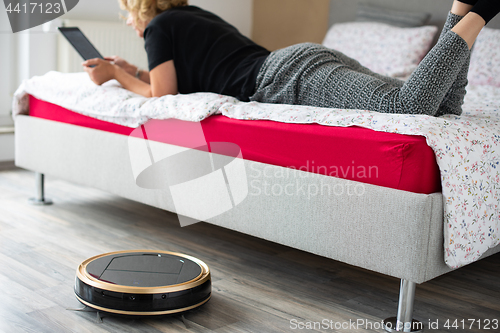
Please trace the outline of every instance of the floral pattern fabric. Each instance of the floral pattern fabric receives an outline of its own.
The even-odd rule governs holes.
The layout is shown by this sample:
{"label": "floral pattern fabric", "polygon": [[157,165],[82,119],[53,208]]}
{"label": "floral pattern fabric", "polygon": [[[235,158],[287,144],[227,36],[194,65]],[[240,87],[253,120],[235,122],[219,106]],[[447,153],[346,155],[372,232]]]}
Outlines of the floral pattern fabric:
{"label": "floral pattern fabric", "polygon": [[434,151],[440,169],[444,202],[444,227],[445,261],[448,266],[456,268],[477,260],[484,252],[500,243],[500,87],[488,86],[469,86],[462,116],[448,115],[439,118],[423,115],[389,114],[360,110],[347,110],[259,103],[254,102],[244,103],[230,97],[209,93],[169,96],[148,99],[124,90],[114,81],[99,87],[93,84],[85,73],[73,74],[63,74],[52,72],[44,76],[25,81],[14,95],[14,115],[29,113],[27,94],[85,115],[131,127],[136,127],[150,119],[175,118],[188,121],[200,121],[212,115],[221,113],[231,118],[249,120],[262,119],[290,123],[316,123],[328,126],[360,126],[377,131],[425,136],[428,144]]}

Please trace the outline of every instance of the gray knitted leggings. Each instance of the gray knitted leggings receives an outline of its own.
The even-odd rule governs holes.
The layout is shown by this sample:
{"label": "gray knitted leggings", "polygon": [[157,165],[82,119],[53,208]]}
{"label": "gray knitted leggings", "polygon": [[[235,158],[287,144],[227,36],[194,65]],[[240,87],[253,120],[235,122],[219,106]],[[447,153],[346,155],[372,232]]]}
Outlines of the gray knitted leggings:
{"label": "gray knitted leggings", "polygon": [[333,108],[369,110],[387,113],[440,115],[447,114],[461,114],[470,59],[470,52],[466,42],[459,36],[450,30],[462,17],[450,13],[443,31],[437,44],[422,61],[406,82],[377,74],[362,66],[355,60],[337,51],[315,44],[306,43],[296,45],[272,52],[263,65],[258,75],[255,94],[250,97],[250,101],[284,104],[304,105]]}

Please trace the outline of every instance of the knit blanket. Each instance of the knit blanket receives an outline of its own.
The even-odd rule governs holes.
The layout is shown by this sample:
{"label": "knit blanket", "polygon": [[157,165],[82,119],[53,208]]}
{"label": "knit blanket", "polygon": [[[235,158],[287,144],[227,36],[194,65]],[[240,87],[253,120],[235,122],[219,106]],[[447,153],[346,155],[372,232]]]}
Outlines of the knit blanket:
{"label": "knit blanket", "polygon": [[489,86],[469,86],[462,116],[447,115],[439,118],[422,115],[387,114],[363,110],[349,110],[257,103],[243,103],[231,97],[208,93],[145,98],[123,89],[115,80],[98,87],[90,81],[86,73],[66,74],[50,72],[43,76],[24,81],[15,94],[13,105],[13,115],[29,114],[28,94],[79,113],[99,119],[134,128],[152,119],[176,118],[181,120],[198,122],[214,114],[222,114],[233,119],[256,120],[267,120],[290,123],[315,123],[327,126],[359,126],[377,131],[424,136],[435,153],[437,162],[440,169],[444,202],[444,227],[445,261],[448,266],[457,268],[477,260],[484,252],[500,243],[500,88]]}

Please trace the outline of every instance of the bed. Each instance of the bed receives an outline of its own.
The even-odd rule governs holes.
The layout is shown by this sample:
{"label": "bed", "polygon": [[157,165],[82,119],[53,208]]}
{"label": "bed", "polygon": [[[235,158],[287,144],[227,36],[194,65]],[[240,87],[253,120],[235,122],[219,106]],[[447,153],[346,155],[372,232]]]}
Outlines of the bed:
{"label": "bed", "polygon": [[[169,114],[155,117],[148,113],[134,118],[120,112],[133,111],[151,102],[120,96],[124,104],[119,111],[92,117],[93,107],[82,110],[83,102],[110,110],[119,88],[112,83],[98,88],[80,89],[85,78],[79,74],[65,75],[65,93],[50,88],[51,83],[60,82],[61,74],[49,72],[48,76],[25,82],[16,95],[16,166],[37,172],[37,203],[45,203],[43,183],[44,175],[54,176],[83,185],[98,188],[123,197],[179,214],[182,225],[203,221],[401,279],[398,315],[386,323],[403,323],[411,327],[415,286],[465,264],[500,251],[500,246],[483,246],[481,251],[467,251],[467,261],[445,264],[445,255],[455,257],[442,249],[447,247],[447,208],[453,207],[448,190],[453,189],[444,175],[457,175],[452,172],[444,173],[443,152],[433,140],[441,136],[437,126],[456,130],[477,115],[497,131],[499,88],[479,87],[470,90],[485,104],[477,106],[473,100],[467,118],[447,117],[436,119],[427,116],[377,115],[368,111],[350,110],[332,110],[240,103],[224,96],[209,95],[182,96],[164,99],[161,106],[153,105],[149,112],[156,113],[165,106],[173,114],[184,113],[184,120],[169,121]],[[182,158],[176,160],[184,166],[182,172],[170,172],[167,180],[158,172],[146,172],[157,163],[188,152],[187,161],[212,161],[207,172],[191,168]],[[195,183],[197,198],[208,204],[183,205],[193,187],[179,190],[175,187],[217,172],[207,192]],[[498,235],[498,195],[493,208],[491,239]],[[487,161],[499,161],[498,154],[489,146]],[[420,126],[406,128],[409,122],[428,125],[425,137]],[[499,176],[489,172],[493,181]],[[119,118],[122,124],[109,121]],[[218,143],[233,143],[230,147]],[[146,118],[157,118],[145,123]]]}

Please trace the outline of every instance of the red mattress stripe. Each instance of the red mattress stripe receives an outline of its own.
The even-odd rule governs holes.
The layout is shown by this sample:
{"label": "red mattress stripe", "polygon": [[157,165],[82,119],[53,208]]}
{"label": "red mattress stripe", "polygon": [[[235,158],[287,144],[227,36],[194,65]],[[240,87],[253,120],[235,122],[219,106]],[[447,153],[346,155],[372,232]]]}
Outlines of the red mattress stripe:
{"label": "red mattress stripe", "polygon": [[[201,123],[206,142],[230,142],[239,146],[244,159],[302,170],[411,192],[429,194],[441,191],[440,175],[434,153],[427,144],[425,137],[380,132],[358,127],[333,127],[314,124],[291,124],[268,121],[245,121],[233,119],[218,115],[210,117]],[[30,115],[36,117],[129,136],[134,129],[85,116],[30,96]],[[199,138],[190,137],[182,134],[190,132],[190,128],[200,124],[173,120],[160,121],[152,120],[145,125],[148,129],[148,139],[192,148],[200,142]],[[158,129],[150,132],[151,127]]]}

